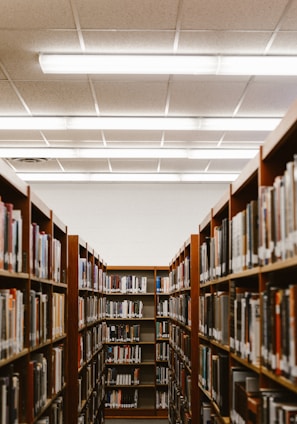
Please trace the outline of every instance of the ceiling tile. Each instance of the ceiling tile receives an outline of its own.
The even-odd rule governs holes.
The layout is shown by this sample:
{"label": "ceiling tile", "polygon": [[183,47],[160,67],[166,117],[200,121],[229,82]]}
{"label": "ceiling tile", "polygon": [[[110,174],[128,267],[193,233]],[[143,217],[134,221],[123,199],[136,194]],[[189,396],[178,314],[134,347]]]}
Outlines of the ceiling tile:
{"label": "ceiling tile", "polygon": [[282,31],[277,33],[269,50],[269,54],[282,55],[296,55],[297,53],[297,42],[296,44],[297,36],[297,31],[290,31],[286,32]]}
{"label": "ceiling tile", "polygon": [[121,30],[101,31],[90,30],[88,31],[83,31],[83,36],[85,43],[87,52],[94,53],[131,53],[129,54],[138,53],[154,53],[158,54],[163,53],[173,52],[173,47],[175,32],[171,30],[167,31],[119,31]]}
{"label": "ceiling tile", "polygon": [[143,114],[153,116],[162,115],[165,109],[167,89],[167,84],[162,82],[145,82],[140,83],[136,82],[124,82],[102,83],[94,81],[94,86],[99,105],[100,112],[104,115],[133,115],[138,116]]}
{"label": "ceiling tile", "polygon": [[177,160],[171,159],[161,159],[160,164],[160,172],[166,173],[167,172],[171,173],[178,172],[184,172],[188,173],[197,172],[204,172],[207,166],[209,161],[207,160],[195,160],[181,159]]}
{"label": "ceiling tile", "polygon": [[77,81],[61,81],[52,81],[18,82],[16,85],[32,113],[38,115],[77,115],[95,115],[95,109],[90,89],[88,83]]}
{"label": "ceiling tile", "polygon": [[139,130],[131,131],[115,131],[117,130],[111,131],[104,131],[105,140],[109,143],[112,142],[120,143],[121,141],[126,142],[161,142],[162,138],[162,131],[143,131]]}
{"label": "ceiling tile", "polygon": [[26,28],[30,29],[35,28],[37,29],[42,28],[62,28],[66,29],[75,28],[72,10],[70,6],[71,2],[68,0],[40,0],[36,1],[11,0],[7,1],[1,1],[0,27],[8,29]]}
{"label": "ceiling tile", "polygon": [[111,148],[160,148],[162,144],[158,141],[112,141],[107,143],[106,142],[106,147]]}
{"label": "ceiling tile", "polygon": [[232,159],[228,160],[221,160],[217,159],[215,160],[211,160],[208,168],[208,172],[236,172],[240,173],[245,166],[248,162],[248,160],[240,159],[235,159],[237,160]]}
{"label": "ceiling tile", "polygon": [[16,94],[10,83],[7,81],[0,81],[0,114],[3,115],[18,115],[27,114],[26,110],[25,109],[20,100]]}
{"label": "ceiling tile", "polygon": [[77,9],[79,14],[80,24],[82,29],[94,29],[98,28],[105,29],[153,29],[157,30],[164,29],[175,29],[177,16],[179,0],[141,0],[141,7],[136,7],[137,5],[134,0],[87,0],[77,0]]}
{"label": "ceiling tile", "polygon": [[184,0],[183,4],[182,29],[186,29],[231,30],[256,30],[260,28],[265,31],[269,30],[273,30],[276,26],[288,2],[287,0],[253,0],[226,0],[222,1],[212,0]]}
{"label": "ceiling tile", "polygon": [[290,6],[286,12],[286,13],[281,22],[280,26],[280,30],[297,30],[297,5],[296,1],[290,1]]}
{"label": "ceiling tile", "polygon": [[222,137],[223,142],[229,142],[227,141],[233,142],[233,143],[238,141],[239,143],[244,142],[252,141],[253,139],[256,143],[261,142],[263,142],[268,136],[269,135],[269,131],[225,131],[223,139]]}
{"label": "ceiling tile", "polygon": [[250,85],[248,89],[238,112],[238,116],[253,116],[257,115],[271,117],[281,117],[286,112],[288,108],[297,96],[297,77],[272,77],[268,78],[260,77],[256,77]]}
{"label": "ceiling tile", "polygon": [[271,36],[272,32],[248,31],[181,31],[179,39],[178,50],[178,54],[246,54],[263,54],[267,44]]}
{"label": "ceiling tile", "polygon": [[104,159],[105,160],[95,159],[76,159],[75,161],[72,159],[61,159],[60,162],[65,172],[109,172],[108,160]]}
{"label": "ceiling tile", "polygon": [[149,172],[156,172],[157,170],[158,164],[158,160],[156,159],[147,159],[139,160],[141,159],[129,160],[116,159],[112,159],[110,160],[112,171],[115,172],[144,172],[142,173]]}
{"label": "ceiling tile", "polygon": [[68,130],[58,131],[53,130],[49,131],[42,131],[47,140],[51,143],[54,141],[58,143],[61,142],[69,143],[74,142],[82,142],[80,143],[89,142],[98,143],[102,144],[102,135],[101,131],[96,130],[92,131],[82,130]]}
{"label": "ceiling tile", "polygon": [[40,132],[38,131],[32,131],[12,130],[0,130],[0,140],[5,142],[6,141],[10,142],[12,145],[12,141],[27,143],[25,142],[33,142],[33,143],[37,142],[42,142],[44,146],[44,141]]}
{"label": "ceiling tile", "polygon": [[165,131],[164,134],[164,138],[165,142],[170,142],[168,141],[177,142],[183,141],[190,142],[194,142],[192,143],[199,142],[216,142],[218,143],[220,141],[224,134],[222,131],[184,131],[180,130],[182,131]]}
{"label": "ceiling tile", "polygon": [[214,78],[212,82],[199,82],[199,80],[195,82],[172,82],[171,87],[169,115],[191,116],[228,116],[232,115],[245,87],[245,84],[241,82],[216,82]]}

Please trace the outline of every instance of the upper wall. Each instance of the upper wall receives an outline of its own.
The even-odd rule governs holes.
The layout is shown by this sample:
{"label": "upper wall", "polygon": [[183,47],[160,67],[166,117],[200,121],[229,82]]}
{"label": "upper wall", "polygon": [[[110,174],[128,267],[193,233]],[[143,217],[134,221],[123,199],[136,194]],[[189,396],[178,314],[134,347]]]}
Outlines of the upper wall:
{"label": "upper wall", "polygon": [[228,186],[224,184],[111,184],[82,183],[78,184],[34,183],[30,185],[35,193],[43,200],[68,227],[68,234],[79,234],[91,244],[102,256],[108,265],[130,265],[159,266],[168,265],[180,247],[188,238],[191,233],[197,233],[199,224],[212,207],[226,190]]}

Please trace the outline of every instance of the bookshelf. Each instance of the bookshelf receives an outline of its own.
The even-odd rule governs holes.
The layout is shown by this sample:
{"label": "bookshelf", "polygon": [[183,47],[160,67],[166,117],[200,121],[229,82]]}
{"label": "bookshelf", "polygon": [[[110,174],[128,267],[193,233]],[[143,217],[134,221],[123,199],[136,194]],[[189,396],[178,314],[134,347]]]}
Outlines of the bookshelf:
{"label": "bookshelf", "polygon": [[[296,306],[297,284],[296,278],[297,264],[297,164],[296,159],[297,103],[294,103],[276,130],[269,135],[259,153],[246,167],[199,226],[199,319],[198,400],[201,410],[201,423],[210,418],[214,422],[244,422],[251,423],[294,422],[297,416],[297,354],[297,339],[296,334],[297,310]],[[219,385],[223,379],[224,385]]]}
{"label": "bookshelf", "polygon": [[198,234],[193,234],[185,243],[170,264],[169,283],[170,298],[169,301],[169,314],[170,318],[169,327],[169,341],[170,345],[169,358],[169,422],[172,424],[198,422],[198,405],[196,401],[198,380],[198,363],[196,359],[198,351],[198,245]]}
{"label": "bookshelf", "polygon": [[169,290],[169,271],[168,267],[162,268],[160,267],[156,269],[155,285],[156,307],[156,323],[155,321],[156,329],[156,403],[157,415],[167,417],[168,415],[168,394],[169,372],[168,362],[169,360],[169,299],[170,295]]}
{"label": "bookshelf", "polygon": [[68,334],[69,350],[68,365],[69,387],[68,391],[69,403],[68,413],[70,422],[84,424],[91,422],[95,424],[100,424],[104,422],[105,371],[103,343],[104,332],[102,288],[106,270],[106,266],[97,253],[83,240],[77,235],[68,235],[68,258],[69,263],[68,272],[69,288],[68,305],[69,317],[67,330]]}
{"label": "bookshelf", "polygon": [[104,293],[106,300],[106,311],[105,315],[106,325],[105,359],[106,367],[106,386],[105,417],[131,417],[135,418],[160,417],[167,418],[166,396],[167,390],[166,380],[157,384],[157,373],[162,366],[163,374],[167,363],[166,358],[166,346],[161,343],[167,343],[167,339],[157,340],[156,335],[157,322],[166,321],[166,317],[157,319],[156,314],[156,277],[165,278],[169,268],[164,267],[120,266],[107,267],[107,275]]}
{"label": "bookshelf", "polygon": [[[29,186],[18,179],[5,164],[1,162],[0,167],[1,202],[0,207],[0,272],[1,280],[0,297],[1,333],[0,386],[1,405],[5,404],[6,408],[1,408],[1,422],[25,422],[30,423],[51,419],[51,423],[59,424],[68,420],[66,410],[68,378],[65,368],[65,360],[67,348],[67,335],[65,330],[67,289],[66,276],[67,228],[37,196],[31,191]],[[53,256],[55,252],[55,270],[59,269],[64,278],[60,278],[58,273],[53,273]],[[59,316],[56,312],[55,306],[59,306]],[[55,247],[60,246],[57,252]]]}

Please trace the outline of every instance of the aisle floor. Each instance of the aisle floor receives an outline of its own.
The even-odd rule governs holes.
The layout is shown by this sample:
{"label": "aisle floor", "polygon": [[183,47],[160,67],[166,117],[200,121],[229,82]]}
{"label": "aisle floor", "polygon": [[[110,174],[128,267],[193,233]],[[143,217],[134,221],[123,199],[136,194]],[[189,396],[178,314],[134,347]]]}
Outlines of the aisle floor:
{"label": "aisle floor", "polygon": [[168,420],[164,419],[120,419],[107,419],[106,417],[105,422],[107,424],[168,424]]}

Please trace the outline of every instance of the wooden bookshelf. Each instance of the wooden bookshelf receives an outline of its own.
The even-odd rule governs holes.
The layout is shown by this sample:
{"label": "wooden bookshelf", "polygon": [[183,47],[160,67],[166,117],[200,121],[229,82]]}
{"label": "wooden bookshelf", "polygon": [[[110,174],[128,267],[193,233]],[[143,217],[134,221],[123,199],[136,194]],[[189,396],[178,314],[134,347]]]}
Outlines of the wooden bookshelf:
{"label": "wooden bookshelf", "polygon": [[[158,321],[164,321],[169,318],[156,318],[156,303],[159,299],[156,294],[156,278],[168,276],[168,267],[114,266],[107,268],[107,280],[105,289],[106,303],[106,328],[105,359],[107,371],[105,417],[112,418],[120,417],[147,418],[159,417],[167,419],[167,395],[168,385],[164,382],[157,383],[157,367],[166,367],[168,361],[166,357],[168,350],[165,345],[169,340],[161,340],[156,338],[156,326]],[[135,311],[138,311],[140,301],[142,305],[142,314],[134,316],[129,315],[135,304]],[[126,303],[130,305],[126,314],[121,316],[121,306]],[[128,407],[123,403],[128,401]],[[141,283],[143,277],[146,281]],[[139,283],[135,284],[136,278]]]}
{"label": "wooden bookshelf", "polygon": [[[297,416],[296,392],[297,388],[297,345],[296,332],[297,312],[295,300],[297,296],[297,241],[296,237],[297,223],[297,163],[293,161],[296,154],[297,118],[297,102],[290,109],[276,130],[269,135],[259,153],[244,169],[239,177],[214,207],[199,226],[199,248],[200,252],[199,283],[198,401],[202,413],[209,414],[209,407],[214,422],[237,422],[241,419],[247,420],[248,414],[264,424],[270,423],[265,405],[270,396],[270,413],[274,413],[274,399],[278,399],[278,414],[289,414],[284,406],[286,402],[296,406],[292,415]],[[228,242],[223,244],[220,232],[225,219],[228,223]],[[229,258],[227,273],[222,273],[221,263],[217,266],[226,250]],[[217,386],[217,376],[221,369],[220,380],[225,382],[223,387]],[[201,422],[206,417],[200,416]]]}
{"label": "wooden bookshelf", "polygon": [[77,235],[68,235],[68,260],[69,264],[68,271],[69,288],[68,305],[69,316],[68,325],[68,337],[69,349],[68,364],[69,386],[68,394],[69,400],[68,409],[69,423],[86,423],[91,422],[101,424],[104,420],[104,401],[105,373],[103,344],[102,342],[104,325],[102,321],[102,310],[103,306],[102,285],[106,267],[96,252],[83,240]]}
{"label": "wooden bookshelf", "polygon": [[[67,413],[66,409],[68,380],[65,364],[67,352],[67,335],[65,329],[67,311],[66,307],[67,290],[66,271],[67,265],[65,261],[67,249],[67,228],[37,196],[31,191],[30,187],[17,178],[2,161],[0,165],[1,206],[2,220],[5,213],[6,219],[5,230],[1,225],[0,236],[1,245],[0,250],[1,264],[0,268],[1,284],[0,306],[1,314],[1,357],[0,362],[1,402],[5,402],[3,396],[7,398],[6,418],[4,411],[0,417],[8,422],[24,422],[31,423],[50,416],[52,424],[59,424],[63,421],[67,423]],[[54,250],[56,265],[66,278],[63,280],[56,276],[53,280],[53,255]],[[60,312],[58,317],[54,308],[57,303],[60,307]],[[55,243],[60,245],[59,254],[55,251]],[[12,222],[8,214],[12,211]],[[2,207],[6,204],[6,211]],[[38,227],[38,231],[32,233]]]}
{"label": "wooden bookshelf", "polygon": [[197,396],[198,376],[198,363],[197,359],[198,339],[198,234],[193,234],[185,243],[177,255],[172,261],[170,265],[170,304],[169,308],[170,314],[169,334],[170,350],[169,366],[170,370],[169,375],[169,422],[172,424],[193,423],[198,422],[198,405],[196,401]]}

